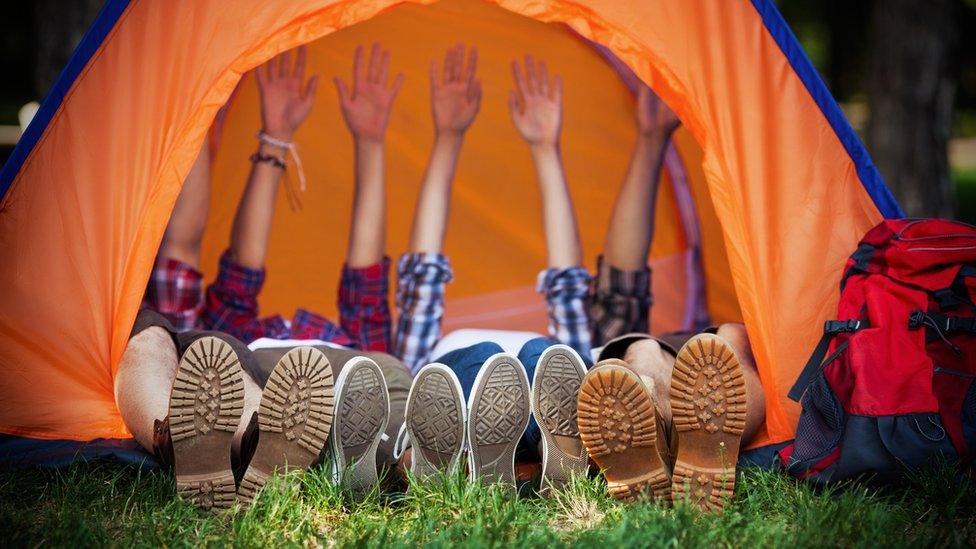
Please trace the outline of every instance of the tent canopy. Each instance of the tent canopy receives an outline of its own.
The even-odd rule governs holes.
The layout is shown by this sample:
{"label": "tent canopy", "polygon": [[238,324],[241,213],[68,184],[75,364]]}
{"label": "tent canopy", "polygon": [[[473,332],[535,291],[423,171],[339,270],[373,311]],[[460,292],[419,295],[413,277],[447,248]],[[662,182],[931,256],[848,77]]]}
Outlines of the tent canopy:
{"label": "tent canopy", "polygon": [[[861,235],[884,217],[901,214],[861,145],[770,0],[660,0],[649,2],[610,0],[453,0],[430,6],[404,5],[394,0],[238,0],[232,10],[218,0],[181,3],[109,0],[0,175],[0,432],[42,439],[86,440],[129,436],[114,404],[112,379],[139,305],[154,256],[184,178],[216,114],[247,71],[283,51],[311,42],[310,67],[323,75],[347,74],[354,44],[380,39],[393,51],[394,67],[409,77],[394,108],[389,137],[390,251],[401,252],[431,137],[425,76],[427,63],[459,40],[479,46],[485,98],[462,154],[447,245],[458,275],[448,297],[448,326],[540,323],[539,310],[530,285],[544,258],[535,185],[527,153],[508,121],[503,95],[509,84],[507,62],[526,51],[547,59],[566,79],[564,155],[588,256],[599,253],[612,199],[624,172],[633,141],[632,100],[624,81],[599,52],[555,22],[607,49],[676,111],[684,125],[668,172],[685,180],[697,211],[698,227],[690,227],[670,177],[662,189],[655,246],[656,329],[686,324],[687,270],[680,266],[699,235],[708,311],[715,321],[745,320],[767,394],[767,428],[759,443],[791,439],[799,410],[785,396],[835,306],[841,266]],[[349,222],[351,143],[340,121],[333,91],[323,86],[312,116],[297,136],[311,183],[303,212],[294,214],[280,203],[271,248],[264,311],[287,313],[300,304],[329,313]],[[204,249],[207,271],[227,242],[230,220],[243,183],[257,118],[254,84],[245,80],[228,112],[215,165],[214,201]]]}

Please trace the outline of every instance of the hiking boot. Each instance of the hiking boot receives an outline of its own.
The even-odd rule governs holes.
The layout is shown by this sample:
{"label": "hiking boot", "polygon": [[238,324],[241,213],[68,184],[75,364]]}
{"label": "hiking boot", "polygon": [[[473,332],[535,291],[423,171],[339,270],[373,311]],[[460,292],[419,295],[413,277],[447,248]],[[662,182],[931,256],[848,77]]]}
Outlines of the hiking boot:
{"label": "hiking boot", "polygon": [[407,401],[405,417],[406,433],[412,445],[410,472],[418,480],[442,472],[452,471],[459,462],[464,445],[464,426],[466,411],[461,385],[455,373],[445,365],[434,363],[423,367],[414,379]]}
{"label": "hiking boot", "polygon": [[389,395],[384,375],[377,364],[371,359],[361,356],[350,359],[342,368],[336,382],[336,401],[337,413],[333,427],[330,446],[333,475],[336,483],[348,490],[356,497],[363,497],[378,484],[376,457],[377,449],[388,423],[390,414]]}
{"label": "hiking boot", "polygon": [[242,415],[244,403],[243,373],[237,355],[228,343],[216,337],[203,337],[190,344],[180,360],[170,395],[168,418],[161,424],[165,427],[168,423],[168,442],[164,433],[158,438],[161,442],[160,454],[172,460],[178,494],[204,509],[230,507],[236,501],[236,489],[231,463],[232,443]]}
{"label": "hiking boot", "polygon": [[515,487],[514,460],[516,449],[529,421],[529,389],[527,376],[524,367],[516,357],[502,352],[489,358],[481,368],[476,378],[467,403],[468,417],[467,431],[470,457],[469,466],[471,479],[486,483],[501,482]]}
{"label": "hiking boot", "polygon": [[684,499],[706,510],[720,510],[733,493],[737,459],[746,418],[746,403],[745,384],[738,358],[732,348],[721,337],[711,334],[699,334],[688,341],[678,352],[672,377],[670,399],[674,427],[678,434],[678,448],[673,476],[672,489],[674,500]]}
{"label": "hiking boot", "polygon": [[610,493],[618,500],[632,501],[646,495],[666,501],[670,500],[671,482],[668,469],[658,449],[657,416],[650,394],[640,377],[628,368],[625,362],[615,359],[609,359],[600,362],[586,374],[581,387],[578,401],[579,429],[583,443],[589,455],[604,473]]}
{"label": "hiking boot", "polygon": [[239,499],[248,504],[272,474],[310,467],[317,462],[327,440],[333,420],[334,392],[332,368],[325,355],[313,347],[296,347],[284,355],[275,366],[263,390],[258,415],[258,429],[257,444],[239,487]]}
{"label": "hiking boot", "polygon": [[574,350],[564,345],[554,345],[545,350],[538,360],[532,383],[532,411],[542,435],[542,468],[540,492],[545,493],[554,488],[561,488],[575,475],[583,475],[586,471],[588,462],[586,450],[581,442],[577,419],[577,405],[580,386],[585,374],[585,370],[582,360]]}

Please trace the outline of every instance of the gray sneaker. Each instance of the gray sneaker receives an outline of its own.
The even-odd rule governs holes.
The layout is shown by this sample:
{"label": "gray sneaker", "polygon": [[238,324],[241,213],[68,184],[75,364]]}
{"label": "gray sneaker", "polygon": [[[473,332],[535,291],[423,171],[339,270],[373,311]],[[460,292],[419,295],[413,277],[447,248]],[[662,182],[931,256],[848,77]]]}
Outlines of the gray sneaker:
{"label": "gray sneaker", "polygon": [[410,468],[412,475],[419,480],[437,473],[453,471],[459,462],[464,445],[466,411],[461,385],[455,373],[444,364],[434,363],[423,367],[414,379],[408,398],[405,417],[406,433],[413,447]]}
{"label": "gray sneaker", "polygon": [[365,495],[378,483],[376,459],[377,448],[386,429],[390,415],[389,395],[385,379],[378,365],[371,359],[364,357],[356,357],[349,360],[340,371],[336,383],[336,413],[330,438],[330,445],[333,473],[335,481],[358,497]]}
{"label": "gray sneaker", "polygon": [[483,365],[476,378],[467,404],[468,414],[467,428],[469,445],[471,479],[489,483],[498,481],[515,486],[514,459],[517,445],[527,426],[529,418],[529,389],[527,375],[524,367],[516,357],[509,354],[499,353],[489,358]]}
{"label": "gray sneaker", "polygon": [[533,377],[532,390],[532,411],[542,435],[542,479],[540,489],[542,493],[562,487],[575,475],[582,475],[587,470],[588,456],[581,440],[577,420],[577,403],[581,384],[585,374],[585,369],[581,358],[573,349],[565,345],[552,345],[540,357]]}

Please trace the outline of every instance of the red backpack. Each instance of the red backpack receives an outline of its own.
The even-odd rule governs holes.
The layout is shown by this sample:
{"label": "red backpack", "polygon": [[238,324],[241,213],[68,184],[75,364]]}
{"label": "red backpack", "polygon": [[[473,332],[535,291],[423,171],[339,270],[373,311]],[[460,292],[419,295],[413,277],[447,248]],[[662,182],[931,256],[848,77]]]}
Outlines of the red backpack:
{"label": "red backpack", "polygon": [[958,464],[969,470],[976,452],[976,261],[976,226],[938,219],[886,220],[867,233],[847,263],[841,283],[838,320],[826,321],[823,337],[789,395],[803,405],[794,442],[779,452],[780,460],[791,474],[817,482],[847,479],[867,472],[880,482],[895,480],[906,472],[941,463]]}

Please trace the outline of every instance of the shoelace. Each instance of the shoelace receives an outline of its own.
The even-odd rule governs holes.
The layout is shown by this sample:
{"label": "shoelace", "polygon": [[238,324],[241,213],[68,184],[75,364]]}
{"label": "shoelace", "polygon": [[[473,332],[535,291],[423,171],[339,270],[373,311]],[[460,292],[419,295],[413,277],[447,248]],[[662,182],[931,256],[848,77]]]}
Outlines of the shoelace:
{"label": "shoelace", "polygon": [[[306,191],[306,180],[302,163],[295,143],[279,140],[268,135],[262,131],[259,131],[256,136],[259,141],[265,144],[285,149],[294,160],[298,172],[299,186],[299,191],[303,193]],[[302,205],[299,197],[297,193],[292,187],[290,177],[287,177],[285,186],[290,207],[294,211],[302,209]]]}

